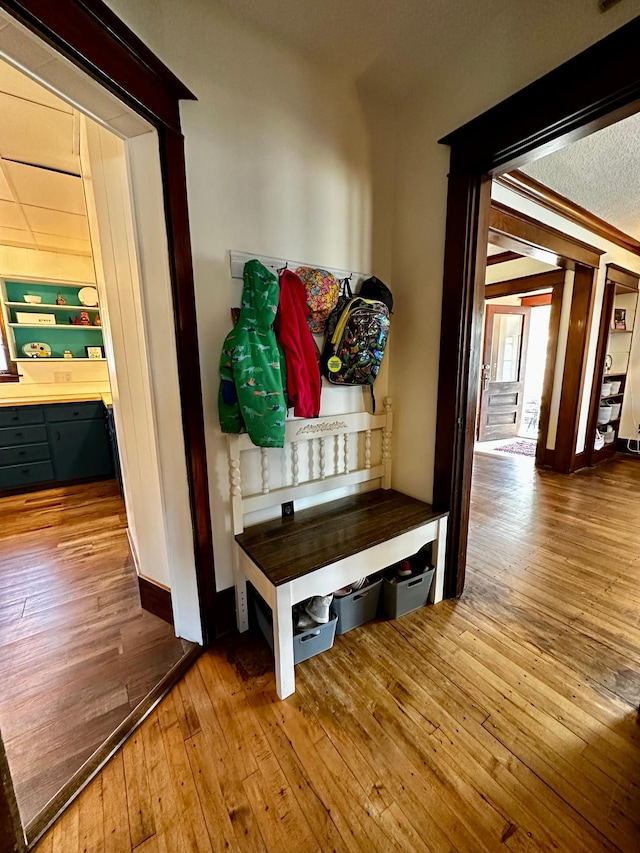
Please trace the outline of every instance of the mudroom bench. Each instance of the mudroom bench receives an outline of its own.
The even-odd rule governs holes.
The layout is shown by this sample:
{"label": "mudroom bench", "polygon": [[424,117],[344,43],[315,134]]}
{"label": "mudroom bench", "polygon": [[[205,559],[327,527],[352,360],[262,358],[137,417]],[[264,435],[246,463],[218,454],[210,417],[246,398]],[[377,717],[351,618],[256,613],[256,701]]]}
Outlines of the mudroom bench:
{"label": "mudroom bench", "polygon": [[[427,543],[433,543],[432,560],[436,571],[429,598],[431,604],[442,600],[447,516],[425,503],[390,488],[392,416],[390,398],[384,400],[384,414],[358,413],[287,422],[284,449],[256,448],[246,435],[227,436],[234,535],[233,555],[238,629],[242,632],[248,629],[247,581],[251,582],[271,609],[273,620],[276,691],[281,700],[295,691],[292,606],[312,596],[328,594],[414,554]],[[259,518],[295,500],[295,513],[264,521]],[[359,484],[367,484],[369,490],[350,495]],[[316,505],[300,509],[299,505],[311,501]]]}

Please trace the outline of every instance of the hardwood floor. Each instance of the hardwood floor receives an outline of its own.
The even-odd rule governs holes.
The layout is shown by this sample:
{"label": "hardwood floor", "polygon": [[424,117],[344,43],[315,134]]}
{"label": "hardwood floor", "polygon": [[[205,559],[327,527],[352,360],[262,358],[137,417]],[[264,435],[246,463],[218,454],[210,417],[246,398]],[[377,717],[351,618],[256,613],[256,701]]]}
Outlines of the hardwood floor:
{"label": "hardwood floor", "polygon": [[426,608],[391,622],[375,622],[337,638],[334,649],[297,667],[297,693],[283,702],[276,700],[271,658],[260,638],[232,638],[204,655],[40,843],[37,853],[195,851],[380,851],[638,851],[640,847],[640,522],[640,462],[623,460],[572,477],[537,471],[521,459],[477,457],[467,586],[462,599]]}
{"label": "hardwood floor", "polygon": [[0,498],[0,723],[23,823],[28,823],[184,653],[184,646],[167,623],[142,610],[127,538],[124,505],[114,480]]}

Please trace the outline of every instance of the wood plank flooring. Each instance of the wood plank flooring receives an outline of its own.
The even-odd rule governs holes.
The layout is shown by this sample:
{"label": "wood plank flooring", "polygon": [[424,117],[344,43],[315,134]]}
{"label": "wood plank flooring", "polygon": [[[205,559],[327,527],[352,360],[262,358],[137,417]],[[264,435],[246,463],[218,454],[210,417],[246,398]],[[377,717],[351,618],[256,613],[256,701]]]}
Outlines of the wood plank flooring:
{"label": "wood plank flooring", "polygon": [[477,457],[467,589],[461,599],[426,608],[391,622],[375,622],[337,638],[333,649],[297,667],[297,694],[280,703],[275,696],[271,658],[260,638],[231,638],[205,654],[39,844],[38,853],[226,851],[308,853],[331,851],[611,851],[640,850],[640,500],[640,462],[623,460],[571,477],[536,471],[527,461],[509,458]]}
{"label": "wood plank flooring", "polygon": [[126,514],[114,480],[0,498],[0,723],[23,823],[28,823],[151,689],[184,654],[184,646],[167,623],[142,610],[126,533]]}

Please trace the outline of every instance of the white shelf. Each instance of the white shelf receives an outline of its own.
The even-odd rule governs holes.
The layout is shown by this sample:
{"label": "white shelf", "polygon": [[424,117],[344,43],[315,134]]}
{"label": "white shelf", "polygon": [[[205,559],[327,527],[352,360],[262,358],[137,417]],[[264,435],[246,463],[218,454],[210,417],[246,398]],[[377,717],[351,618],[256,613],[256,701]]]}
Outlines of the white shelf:
{"label": "white shelf", "polygon": [[100,306],[90,307],[79,305],[60,305],[48,303],[31,303],[6,301],[4,304],[9,307],[15,307],[23,309],[34,309],[51,308],[61,310],[96,312],[100,310]]}
{"label": "white shelf", "polygon": [[35,328],[47,330],[56,329],[62,329],[67,331],[74,330],[87,330],[102,331],[102,326],[101,326],[66,324],[47,324],[43,323],[39,324],[9,323],[8,325],[13,328],[28,328],[33,329]]}

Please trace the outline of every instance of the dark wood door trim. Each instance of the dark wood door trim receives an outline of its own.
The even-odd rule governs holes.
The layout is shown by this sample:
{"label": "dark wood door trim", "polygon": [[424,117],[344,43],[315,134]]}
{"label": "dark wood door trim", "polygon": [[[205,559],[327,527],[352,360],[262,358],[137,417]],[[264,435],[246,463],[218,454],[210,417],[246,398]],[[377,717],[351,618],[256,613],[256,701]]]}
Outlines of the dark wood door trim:
{"label": "dark wood door trim", "polygon": [[187,205],[183,138],[180,131],[179,100],[195,97],[178,79],[101,0],[58,0],[54,5],[45,0],[0,0],[0,4],[42,39],[51,44],[75,64],[119,97],[156,127],[159,136],[175,322],[181,403],[194,540],[201,621],[206,643],[215,637],[215,583],[200,368],[198,351],[194,285]]}
{"label": "dark wood door trim", "polygon": [[485,299],[492,299],[507,296],[511,296],[534,292],[538,290],[545,290],[563,284],[565,275],[564,270],[559,269],[527,276],[486,285],[484,291]]}
{"label": "dark wood door trim", "polygon": [[47,0],[0,0],[0,4],[31,30],[155,125],[161,124],[180,132],[179,99],[196,99],[189,90],[117,16],[107,5],[99,0],[62,0],[52,3]]}
{"label": "dark wood door trim", "polygon": [[615,264],[608,264],[606,269],[607,271],[607,279],[621,285],[626,288],[637,291],[639,290],[639,278],[638,274],[621,267]]}
{"label": "dark wood door trim", "polygon": [[575,271],[564,369],[555,446],[554,470],[563,473],[569,473],[575,470],[576,458],[576,447],[586,368],[588,343],[595,297],[595,271],[589,267],[577,266]]}
{"label": "dark wood door trim", "polygon": [[525,296],[521,298],[521,304],[525,307],[537,307],[551,305],[552,301],[552,295],[549,291],[549,293],[538,294]]}
{"label": "dark wood door trim", "polygon": [[516,240],[520,242],[522,253],[535,257],[546,256],[550,253],[566,265],[567,261],[579,263],[598,268],[600,259],[604,251],[571,237],[564,233],[523,213],[496,201],[492,201],[490,217],[490,243],[501,245],[507,241],[511,244]]}
{"label": "dark wood door trim", "polygon": [[514,251],[507,251],[496,254],[487,256],[487,266],[490,266],[507,262],[519,259],[524,256]]}
{"label": "dark wood door trim", "polygon": [[447,533],[447,570],[445,574],[445,596],[452,597],[461,594],[464,586],[473,451],[478,394],[478,379],[481,361],[481,342],[487,243],[491,182],[487,175],[456,174],[449,177],[449,185],[440,349],[438,405],[435,457],[434,508],[450,510],[450,520]]}
{"label": "dark wood door trim", "polygon": [[496,181],[507,188],[574,223],[636,255],[640,255],[640,241],[624,232],[557,192],[519,170],[496,177]]}
{"label": "dark wood door trim", "polygon": [[[640,16],[625,26],[441,140],[451,148],[443,292],[434,491],[434,503],[450,512],[445,594],[452,596],[463,592],[469,515],[482,308],[477,303],[484,294],[485,249],[488,238],[490,175],[511,171],[536,156],[637,112],[640,107],[640,69],[637,46],[640,42]],[[517,246],[498,244],[508,250],[519,251]]]}

